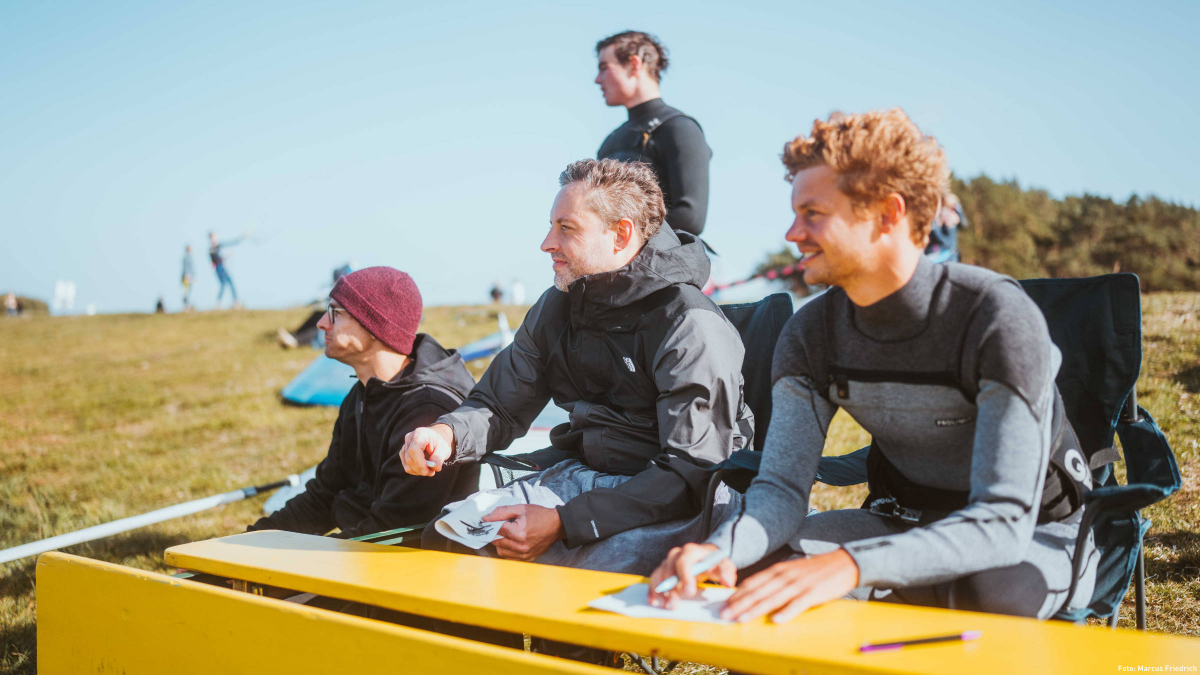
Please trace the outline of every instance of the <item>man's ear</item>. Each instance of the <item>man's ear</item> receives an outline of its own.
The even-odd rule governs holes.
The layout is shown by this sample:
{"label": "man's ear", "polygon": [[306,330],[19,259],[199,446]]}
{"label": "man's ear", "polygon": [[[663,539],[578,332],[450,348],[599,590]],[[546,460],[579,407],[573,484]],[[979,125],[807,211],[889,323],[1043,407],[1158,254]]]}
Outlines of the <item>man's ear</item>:
{"label": "man's ear", "polygon": [[907,214],[907,206],[904,197],[898,193],[892,192],[883,198],[882,203],[882,210],[880,224],[880,233],[892,233],[904,221]]}
{"label": "man's ear", "polygon": [[635,54],[630,56],[626,65],[629,69],[629,75],[632,77],[636,77],[643,65],[643,60],[639,55]]}
{"label": "man's ear", "polygon": [[615,224],[614,229],[615,235],[614,248],[614,252],[621,252],[633,244],[636,238],[636,229],[631,220],[624,218]]}

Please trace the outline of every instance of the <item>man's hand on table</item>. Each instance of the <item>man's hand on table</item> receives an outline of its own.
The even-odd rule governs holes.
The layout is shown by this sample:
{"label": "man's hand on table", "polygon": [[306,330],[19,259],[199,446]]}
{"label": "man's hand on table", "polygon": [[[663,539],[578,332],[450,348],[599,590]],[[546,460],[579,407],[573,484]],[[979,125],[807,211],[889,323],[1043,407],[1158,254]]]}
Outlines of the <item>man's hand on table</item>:
{"label": "man's hand on table", "polygon": [[[720,615],[724,619],[746,622],[771,612],[773,623],[783,623],[811,608],[842,597],[857,587],[859,576],[857,564],[843,548],[830,553],[780,562],[746,579],[727,601]],[[712,581],[731,587],[736,579],[736,568],[728,558],[706,572],[693,578],[688,569],[718,548],[711,544],[688,544],[672,550],[650,578],[649,603],[657,607],[674,608],[680,598],[693,598],[699,594],[698,581]],[[666,594],[657,594],[652,589],[673,574],[679,578],[677,586]]]}
{"label": "man's hand on table", "polygon": [[[680,547],[673,548],[661,564],[651,575],[649,585],[649,601],[652,606],[673,609],[680,598],[694,598],[699,592],[698,583],[702,581],[711,581],[726,586],[732,586],[736,583],[737,569],[727,557],[710,570],[694,576],[689,572],[692,566],[718,549],[715,545],[690,543]],[[672,575],[680,579],[675,588],[664,594],[657,594],[654,589]]]}
{"label": "man's hand on table", "polygon": [[773,623],[784,623],[811,608],[843,597],[858,585],[859,569],[852,557],[843,548],[829,553],[780,562],[744,581],[727,601],[721,612],[721,618],[743,622],[750,621],[771,612]]}
{"label": "man's hand on table", "polygon": [[444,424],[436,424],[430,427],[419,427],[406,434],[404,445],[400,452],[401,461],[407,473],[420,476],[433,476],[440,471],[452,454],[454,438],[451,428]]}
{"label": "man's hand on table", "polygon": [[482,518],[485,521],[508,521],[498,532],[503,538],[492,542],[501,558],[532,561],[541,555],[556,542],[566,538],[566,534],[561,522],[557,509],[528,504],[498,507]]}

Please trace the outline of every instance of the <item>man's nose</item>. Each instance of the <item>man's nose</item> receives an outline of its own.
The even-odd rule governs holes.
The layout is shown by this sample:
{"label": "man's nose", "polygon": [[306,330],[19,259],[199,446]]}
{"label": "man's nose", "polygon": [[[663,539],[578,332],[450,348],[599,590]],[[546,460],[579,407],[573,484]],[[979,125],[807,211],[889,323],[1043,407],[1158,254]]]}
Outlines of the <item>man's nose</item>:
{"label": "man's nose", "polygon": [[540,246],[540,250],[547,253],[553,253],[558,247],[552,230],[546,236]]}
{"label": "man's nose", "polygon": [[799,243],[808,238],[808,232],[800,217],[796,217],[785,235],[785,240],[792,242]]}
{"label": "man's nose", "polygon": [[326,311],[319,320],[316,327],[320,330],[325,331],[329,330],[332,326],[329,322],[328,314]]}

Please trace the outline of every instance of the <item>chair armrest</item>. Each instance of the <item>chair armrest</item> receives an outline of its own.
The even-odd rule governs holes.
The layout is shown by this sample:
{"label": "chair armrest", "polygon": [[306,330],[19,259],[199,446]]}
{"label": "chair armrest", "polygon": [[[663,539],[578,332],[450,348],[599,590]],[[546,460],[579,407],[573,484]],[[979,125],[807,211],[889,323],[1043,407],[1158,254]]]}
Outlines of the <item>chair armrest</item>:
{"label": "chair armrest", "polygon": [[1099,512],[1133,512],[1151,505],[1171,495],[1174,490],[1151,484],[1125,485],[1107,486],[1094,489],[1085,495],[1085,505],[1088,510],[1095,510]]}
{"label": "chair armrest", "polygon": [[823,457],[819,460],[816,480],[832,486],[850,486],[864,483],[868,480],[867,467],[867,454],[870,446],[868,446],[845,455],[834,457]]}
{"label": "chair armrest", "polygon": [[1168,496],[1179,489],[1182,483],[1177,461],[1164,435],[1150,414],[1139,406],[1140,419],[1136,421],[1121,421],[1117,427],[1117,433],[1120,439],[1126,463],[1127,483],[1157,486],[1166,491],[1163,497]]}

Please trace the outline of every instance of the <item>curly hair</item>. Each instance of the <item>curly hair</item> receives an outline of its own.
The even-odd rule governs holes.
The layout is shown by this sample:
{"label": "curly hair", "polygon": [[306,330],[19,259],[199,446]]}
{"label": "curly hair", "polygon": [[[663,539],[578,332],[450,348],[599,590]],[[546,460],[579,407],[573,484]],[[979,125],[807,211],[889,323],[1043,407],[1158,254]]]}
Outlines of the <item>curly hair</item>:
{"label": "curly hair", "polygon": [[786,180],[791,183],[798,171],[825,164],[838,174],[838,186],[853,202],[856,213],[860,214],[870,205],[895,192],[904,198],[909,217],[913,242],[923,246],[929,234],[941,200],[949,191],[949,172],[944,151],[934,137],[923,134],[901,108],[848,115],[834,112],[827,121],[815,120],[809,137],[798,136],[784,145],[782,160],[787,169]]}
{"label": "curly hair", "polygon": [[596,45],[595,50],[598,56],[607,46],[615,45],[614,54],[620,64],[627,65],[631,56],[636,54],[646,66],[648,72],[657,83],[662,73],[666,71],[669,65],[667,49],[655,36],[640,31],[625,31],[600,40]]}
{"label": "curly hair", "polygon": [[661,189],[651,166],[641,162],[623,162],[612,159],[597,160],[585,159],[569,164],[559,177],[559,184],[564,187],[580,182],[588,192],[587,203],[605,223],[612,227],[624,217],[630,220],[644,243],[658,233],[665,219],[666,209]]}

